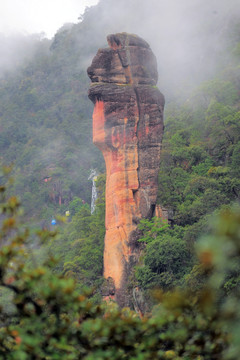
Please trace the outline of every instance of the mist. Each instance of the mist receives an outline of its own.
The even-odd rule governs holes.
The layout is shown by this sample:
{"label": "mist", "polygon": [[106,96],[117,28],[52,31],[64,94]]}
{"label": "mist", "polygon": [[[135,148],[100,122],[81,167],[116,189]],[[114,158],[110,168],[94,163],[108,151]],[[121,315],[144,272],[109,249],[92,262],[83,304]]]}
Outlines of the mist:
{"label": "mist", "polygon": [[[147,2],[142,0],[100,0],[98,4],[88,8],[76,24],[63,24],[51,41],[39,33],[29,36],[17,35],[13,37],[0,36],[1,57],[0,62],[0,76],[11,73],[12,91],[4,90],[8,103],[5,110],[5,98],[0,99],[3,109],[0,113],[0,144],[10,160],[20,164],[18,168],[25,167],[25,172],[29,174],[27,163],[32,171],[36,171],[36,166],[39,162],[40,179],[44,176],[51,175],[48,171],[56,161],[56,168],[61,167],[63,176],[68,176],[68,187],[71,187],[73,193],[90,202],[91,183],[88,179],[91,168],[104,172],[104,162],[100,153],[91,142],[91,121],[93,106],[87,96],[90,81],[87,76],[86,70],[99,48],[108,46],[106,38],[108,34],[122,32],[137,34],[148,42],[157,58],[159,78],[158,85],[166,100],[166,108],[172,100],[183,103],[204,80],[209,80],[224,69],[224,65],[234,63],[234,55],[228,50],[233,48],[232,39],[240,38],[240,30],[237,26],[240,22],[240,0],[151,0]],[[8,121],[14,127],[17,122],[14,117],[19,120],[19,136],[25,139],[19,146],[19,153],[25,149],[24,158],[19,160],[14,147],[13,135],[8,128]],[[4,136],[11,136],[11,145],[6,144]],[[12,146],[11,157],[7,152],[7,146]],[[46,134],[52,134],[49,145]],[[18,83],[14,83],[14,77],[19,77]],[[29,105],[24,104],[25,98],[29,100]],[[17,112],[14,107],[17,103],[19,107]],[[39,146],[44,147],[39,153]],[[3,80],[0,85],[5,86]],[[23,115],[18,115],[23,111]]]}
{"label": "mist", "polygon": [[[50,42],[45,38],[43,34],[39,34],[25,35],[21,33],[17,33],[9,35],[7,35],[0,33],[0,54],[1,52],[0,61],[0,77],[2,77],[10,72],[12,72],[21,68],[25,64],[33,58],[39,50],[39,48]],[[46,46],[49,47],[49,45]]]}
{"label": "mist", "polygon": [[[159,70],[159,88],[169,96],[177,87],[179,93],[181,86],[185,87],[185,92],[189,87],[189,91],[210,76],[214,76],[223,63],[230,60],[221,57],[224,50],[228,47],[229,27],[238,22],[240,17],[240,2],[236,0],[211,0],[207,1],[195,0],[152,0],[148,1],[138,0],[101,0],[98,5],[90,9],[85,14],[83,22],[85,26],[92,27],[99,47],[106,45],[105,37],[110,33],[124,32],[135,33],[148,41],[157,58]],[[86,37],[84,42],[95,43],[95,39]],[[95,19],[94,24],[89,22]],[[89,28],[89,36],[91,32]]]}
{"label": "mist", "polygon": [[[81,51],[80,67],[76,63],[76,70],[86,70],[98,48],[107,46],[106,37],[109,33],[125,32],[134,33],[148,41],[157,58],[159,71],[159,87],[168,96],[177,91],[179,96],[184,85],[184,92],[190,91],[201,82],[218,71],[223,63],[230,60],[222,57],[222,53],[228,46],[229,26],[239,21],[240,7],[240,0],[210,0],[206,1],[196,0],[151,0],[147,2],[143,0],[100,0],[97,5],[87,8],[84,15],[80,17],[79,23],[67,27],[63,25],[56,35],[65,30],[76,37],[75,42],[76,51]],[[0,62],[0,77],[5,71],[13,70],[18,66],[29,60],[36,54],[36,50],[44,40],[43,34],[37,34],[29,36],[17,35],[8,38],[0,34],[1,57]],[[44,39],[47,46],[51,47],[51,41]],[[83,56],[86,51],[86,57]]]}

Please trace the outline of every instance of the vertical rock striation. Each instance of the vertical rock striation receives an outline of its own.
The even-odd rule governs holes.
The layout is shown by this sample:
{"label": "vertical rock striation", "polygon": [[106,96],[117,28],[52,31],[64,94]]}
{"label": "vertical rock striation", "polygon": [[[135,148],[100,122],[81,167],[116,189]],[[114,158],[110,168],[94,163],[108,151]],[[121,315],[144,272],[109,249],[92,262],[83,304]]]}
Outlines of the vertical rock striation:
{"label": "vertical rock striation", "polygon": [[158,77],[156,59],[149,46],[144,40],[135,35],[122,33],[107,36],[109,48],[99,49],[88,70],[88,74],[92,82],[89,92],[89,97],[94,104],[93,121],[93,142],[102,152],[105,160],[107,177],[106,184],[106,228],[104,258],[104,276],[111,284],[109,293],[105,293],[106,296],[113,296],[122,307],[128,305],[126,285],[131,268],[138,258],[139,250],[136,240],[138,236],[137,225],[141,218],[151,218],[155,213],[157,193],[161,143],[163,132],[163,118],[164,98],[156,86]]}

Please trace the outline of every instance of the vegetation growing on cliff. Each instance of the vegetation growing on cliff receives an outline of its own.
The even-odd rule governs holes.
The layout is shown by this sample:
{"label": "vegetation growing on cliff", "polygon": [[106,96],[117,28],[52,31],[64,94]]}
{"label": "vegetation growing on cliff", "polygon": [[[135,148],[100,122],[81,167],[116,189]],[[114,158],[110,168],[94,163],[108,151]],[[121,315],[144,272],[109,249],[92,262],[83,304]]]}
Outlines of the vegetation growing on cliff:
{"label": "vegetation growing on cliff", "polygon": [[[209,78],[200,84],[193,90],[183,86],[168,88],[161,167],[159,175],[159,202],[173,213],[173,228],[147,221],[142,224],[143,235],[142,241],[146,243],[145,251],[135,273],[135,284],[152,294],[151,289],[160,287],[167,293],[155,292],[153,315],[140,320],[137,315],[129,311],[95,305],[100,302],[100,286],[102,282],[102,261],[104,226],[104,176],[98,178],[99,199],[96,212],[91,217],[89,209],[92,183],[88,180],[91,167],[104,171],[103,161],[100,154],[91,144],[91,104],[87,97],[86,67],[104,37],[99,30],[111,31],[111,25],[103,26],[105,2],[101,1],[99,7],[88,11],[83,22],[58,32],[52,42],[37,40],[35,56],[17,71],[0,78],[0,142],[1,162],[14,164],[14,181],[7,190],[10,198],[0,214],[1,229],[1,255],[0,272],[2,304],[0,322],[0,358],[5,359],[89,359],[154,359],[190,359],[237,359],[239,352],[239,293],[240,279],[239,256],[239,209],[232,208],[232,203],[239,202],[240,182],[239,166],[240,162],[240,79],[239,75],[240,45],[239,29],[233,23],[224,34],[228,41],[220,52],[223,56]],[[70,210],[70,221],[51,228],[51,219],[57,215],[64,215],[66,210]],[[24,213],[24,225],[18,226],[15,216],[19,207],[16,195],[21,197]],[[214,226],[209,220],[213,213],[218,216]],[[83,289],[87,285],[93,289],[90,295]],[[59,231],[57,236],[51,230],[47,237],[46,228]],[[208,38],[208,25],[201,40]],[[57,261],[50,257],[49,253],[57,256]],[[30,233],[26,228],[26,222],[31,226]],[[113,24],[117,17],[116,13],[112,18]],[[40,232],[34,236],[36,226]],[[204,240],[197,239],[205,234]],[[163,305],[156,305],[159,300]],[[0,187],[2,193],[6,190]]]}
{"label": "vegetation growing on cliff", "polygon": [[[200,110],[198,104],[196,109],[189,104],[179,109],[167,109],[168,115],[166,119],[166,128],[163,146],[161,167],[159,175],[159,197],[161,204],[174,213],[174,226],[165,229],[153,219],[153,221],[145,221],[142,225],[144,236],[141,240],[146,242],[146,246],[143,264],[136,269],[136,277],[140,286],[146,290],[156,287],[168,290],[175,286],[185,287],[191,285],[192,289],[198,290],[204,283],[206,279],[198,262],[194,255],[194,250],[198,237],[210,231],[209,222],[212,213],[218,213],[220,209],[227,209],[231,203],[239,201],[240,187],[239,167],[236,162],[239,157],[240,123],[239,100],[234,97],[231,104],[217,103],[214,96],[209,98],[205,108],[201,105],[201,115],[202,119],[201,128],[195,118]],[[223,294],[236,290],[240,285],[239,279],[240,269],[237,263],[223,286]],[[236,87],[235,95],[240,89]],[[219,86],[216,90],[221,94]],[[186,118],[188,123],[186,128]]]}
{"label": "vegetation growing on cliff", "polygon": [[[105,41],[105,36],[112,31],[116,23],[121,22],[121,14],[125,13],[127,3],[129,11],[124,17],[124,22],[131,32],[135,32],[144,37],[142,26],[132,22],[132,12],[135,16],[137,0],[132,1],[131,8],[126,0],[120,2],[103,0],[95,7],[88,9],[81,22],[70,27],[61,27],[52,41],[36,37],[31,39],[32,47],[32,57],[27,59],[16,72],[10,72],[0,77],[0,149],[2,160],[6,163],[14,162],[15,182],[13,192],[21,197],[25,212],[25,218],[35,225],[46,226],[57,213],[63,214],[75,196],[89,203],[91,194],[91,184],[88,178],[91,168],[96,168],[100,171],[105,171],[102,156],[91,142],[91,124],[92,106],[87,97],[88,82],[86,69],[96,51]],[[207,142],[207,127],[202,135],[206,120],[213,125],[214,119],[211,115],[219,102],[223,106],[217,110],[223,117],[235,116],[235,122],[239,121],[234,103],[238,94],[239,78],[237,65],[239,61],[239,35],[237,17],[224,17],[224,13],[214,17],[209,9],[208,17],[204,16],[204,26],[199,34],[198,44],[204,59],[209,65],[209,53],[200,44],[205,42],[212,45],[211,62],[217,58],[214,70],[211,66],[206,70],[199,58],[195,60],[195,66],[204,79],[211,75],[211,80],[205,84],[195,97],[186,101],[194,86],[185,86],[182,79],[169,89],[166,77],[172,76],[166,63],[169,59],[162,53],[161,42],[165,44],[164,35],[160,31],[156,40],[152,42],[151,32],[146,31],[146,39],[156,46],[156,54],[161,56],[158,60],[159,68],[160,88],[166,96],[167,103],[165,120],[166,124],[162,168],[165,175],[164,165],[168,166],[172,181],[171,188],[165,186],[166,176],[162,179],[163,187],[160,200],[174,210],[178,209],[175,215],[181,223],[190,212],[189,222],[202,215],[203,209],[197,211],[193,209],[199,205],[190,199],[190,209],[185,200],[186,195],[181,195],[181,190],[185,185],[192,170],[199,175],[200,168],[192,169],[200,163],[209,169],[208,146],[216,146]],[[225,20],[219,49],[215,44],[216,31],[210,34],[208,28],[212,26],[218,27],[222,15]],[[189,67],[189,74],[185,75],[184,81],[188,83],[192,81],[186,77],[195,75],[196,83],[200,84],[200,79]],[[146,9],[150,12],[149,5],[144,3],[137,7],[140,14],[146,14]],[[145,21],[155,21],[158,16],[153,7],[151,16],[146,17]],[[216,120],[216,130],[212,129],[211,141],[218,136],[216,132],[220,121]],[[213,80],[216,69],[222,72],[221,76]],[[181,196],[185,197],[182,212],[179,203]],[[217,93],[221,93],[215,104],[211,101],[215,98]],[[186,103],[180,110],[178,101]],[[180,66],[177,62],[173,68],[177,71]],[[198,130],[201,138],[198,145],[197,136]],[[234,0],[231,0],[228,5],[234,7]],[[222,194],[218,202],[225,201]],[[195,54],[189,51],[188,59]],[[221,140],[225,130],[222,125]],[[111,12],[111,17],[105,15],[107,11]],[[227,127],[234,131],[229,122]],[[204,184],[211,188],[216,185]],[[180,134],[183,129],[188,133]],[[203,21],[199,15],[199,24]],[[236,57],[233,63],[232,53]],[[171,154],[168,164],[167,157]],[[176,96],[181,91],[181,96]]]}
{"label": "vegetation growing on cliff", "polygon": [[89,205],[82,206],[74,215],[70,217],[70,222],[61,226],[58,231],[58,235],[42,249],[44,252],[47,251],[55,255],[59,259],[55,268],[56,273],[62,274],[66,277],[75,279],[79,290],[86,288],[90,288],[94,290],[94,299],[99,302],[101,301],[100,287],[103,280],[103,253],[105,229],[105,175],[99,175],[96,182],[98,193],[98,198],[96,202],[96,208],[93,214],[91,214]]}
{"label": "vegetation growing on cliff", "polygon": [[[127,309],[120,310],[112,304],[96,306],[88,298],[88,292],[78,292],[75,279],[53,274],[52,268],[56,260],[52,256],[43,264],[29,268],[26,264],[26,259],[33,256],[28,246],[29,231],[21,228],[18,217],[19,203],[16,198],[6,198],[5,193],[4,174],[1,187],[1,206],[2,222],[0,232],[1,242],[7,238],[7,244],[2,247],[0,253],[0,292],[7,291],[12,303],[11,313],[1,302],[0,313],[0,359],[84,359],[138,359],[149,360],[154,358],[163,359],[187,359],[191,358],[208,359],[237,359],[239,352],[239,289],[223,300],[221,296],[221,288],[228,274],[239,260],[239,237],[240,211],[238,207],[221,213],[217,219],[213,232],[199,243],[198,254],[203,271],[208,273],[208,279],[201,290],[197,293],[190,290],[172,292],[164,294],[160,291],[155,293],[156,300],[160,301],[160,305],[156,305],[152,315],[148,315],[142,319],[135,313]],[[36,233],[41,242],[46,242],[54,233],[43,231]]]}
{"label": "vegetation growing on cliff", "polygon": [[[146,243],[145,253],[141,264],[137,267],[135,275],[140,286],[146,290],[156,287],[168,290],[176,286],[184,287],[191,284],[191,288],[199,289],[206,279],[198,262],[194,255],[194,250],[198,237],[209,232],[209,220],[213,213],[218,213],[220,209],[227,209],[232,203],[239,202],[240,190],[239,154],[240,134],[240,104],[239,99],[240,87],[239,66],[240,56],[236,50],[239,46],[239,36],[231,49],[234,54],[232,62],[227,64],[218,76],[201,84],[183,104],[172,102],[167,105],[165,113],[165,127],[159,176],[159,201],[162,207],[167,208],[171,217],[171,227],[164,226],[155,219],[142,221],[140,227],[143,231],[143,236],[139,241]],[[234,291],[239,287],[239,266],[236,265],[223,287],[225,292]]]}

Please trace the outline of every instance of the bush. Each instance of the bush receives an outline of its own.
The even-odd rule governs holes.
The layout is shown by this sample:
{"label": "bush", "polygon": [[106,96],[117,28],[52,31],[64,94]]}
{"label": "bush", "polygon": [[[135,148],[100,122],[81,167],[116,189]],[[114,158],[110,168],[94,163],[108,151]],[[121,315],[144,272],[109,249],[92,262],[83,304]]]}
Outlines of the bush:
{"label": "bush", "polygon": [[[206,269],[211,268],[212,274],[209,280],[198,294],[189,290],[181,291],[176,290],[165,294],[159,290],[154,294],[160,304],[155,307],[152,314],[146,315],[141,319],[136,313],[126,309],[120,310],[113,302],[106,305],[95,306],[88,299],[89,292],[79,293],[76,289],[76,284],[73,279],[54,274],[51,269],[55,262],[54,258],[49,258],[47,263],[30,270],[26,265],[26,259],[31,256],[31,252],[27,246],[28,230],[22,228],[18,222],[19,203],[15,196],[5,200],[5,187],[1,184],[1,243],[5,243],[0,252],[0,281],[1,291],[7,289],[12,295],[13,308],[11,313],[1,306],[0,349],[0,360],[57,359],[75,360],[111,359],[115,360],[126,359],[146,360],[155,359],[195,359],[210,360],[237,359],[240,350],[238,341],[239,335],[239,289],[235,289],[235,293],[220,303],[219,295],[228,273],[232,268],[232,256],[239,259],[240,253],[240,214],[239,210],[225,212],[221,215],[211,236],[200,242],[198,251],[202,267]],[[42,242],[54,237],[54,233],[42,231],[37,233]]]}

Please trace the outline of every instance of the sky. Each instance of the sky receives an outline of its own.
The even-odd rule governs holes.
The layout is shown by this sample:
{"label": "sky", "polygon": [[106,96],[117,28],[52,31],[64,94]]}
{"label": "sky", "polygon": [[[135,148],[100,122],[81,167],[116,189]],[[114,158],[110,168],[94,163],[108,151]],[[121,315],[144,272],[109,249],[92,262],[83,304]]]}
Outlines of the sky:
{"label": "sky", "polygon": [[82,14],[87,6],[91,6],[97,4],[99,0],[0,0],[0,33],[7,35],[12,35],[21,32],[25,34],[44,33],[47,38],[52,38],[59,28],[66,23],[74,23],[78,22],[78,17]]}

